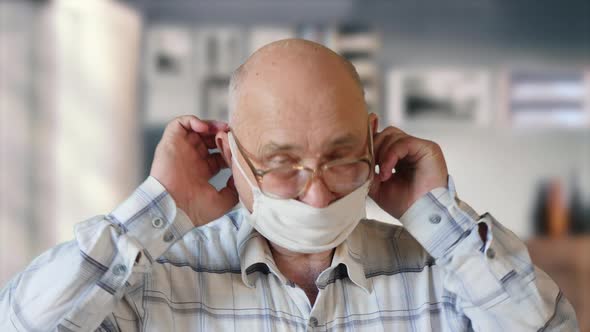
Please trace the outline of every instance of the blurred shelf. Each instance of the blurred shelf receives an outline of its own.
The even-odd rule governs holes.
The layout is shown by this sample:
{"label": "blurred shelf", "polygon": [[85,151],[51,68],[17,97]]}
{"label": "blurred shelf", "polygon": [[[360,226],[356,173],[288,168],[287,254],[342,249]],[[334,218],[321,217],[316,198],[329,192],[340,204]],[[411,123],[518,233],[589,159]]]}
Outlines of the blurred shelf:
{"label": "blurred shelf", "polygon": [[590,235],[582,235],[557,238],[541,237],[533,238],[527,242],[529,253],[534,264],[544,271],[559,285],[566,297],[575,308],[581,331],[590,331],[590,285],[587,280],[590,280]]}
{"label": "blurred shelf", "polygon": [[339,36],[336,40],[336,47],[342,52],[364,52],[368,51],[373,52],[378,50],[380,46],[380,40],[378,35],[373,32],[368,33],[360,34],[343,35]]}
{"label": "blurred shelf", "polygon": [[372,60],[363,59],[361,60],[354,60],[354,59],[351,61],[360,77],[362,77],[365,79],[377,79],[378,72],[378,68],[376,63]]}

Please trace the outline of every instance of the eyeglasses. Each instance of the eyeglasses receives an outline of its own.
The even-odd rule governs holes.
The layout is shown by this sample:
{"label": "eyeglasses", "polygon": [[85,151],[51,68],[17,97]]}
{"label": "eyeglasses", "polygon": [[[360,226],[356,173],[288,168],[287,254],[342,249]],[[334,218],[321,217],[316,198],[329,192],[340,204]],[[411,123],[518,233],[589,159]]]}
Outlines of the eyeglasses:
{"label": "eyeglasses", "polygon": [[347,194],[353,191],[362,185],[370,178],[373,167],[373,140],[369,124],[367,139],[368,143],[368,151],[362,158],[345,158],[329,161],[318,166],[314,169],[305,166],[301,164],[296,164],[267,169],[260,169],[256,168],[235,135],[232,135],[238,149],[244,158],[255,177],[262,193],[273,198],[288,199],[296,198],[305,192],[311,183],[313,178],[317,176],[321,176],[324,183],[329,190],[337,194]]}

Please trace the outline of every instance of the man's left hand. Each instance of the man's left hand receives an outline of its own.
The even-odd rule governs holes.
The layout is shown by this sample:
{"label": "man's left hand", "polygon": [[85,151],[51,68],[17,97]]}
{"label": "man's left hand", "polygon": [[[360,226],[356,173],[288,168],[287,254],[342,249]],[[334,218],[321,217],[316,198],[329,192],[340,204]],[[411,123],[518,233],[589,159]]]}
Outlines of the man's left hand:
{"label": "man's left hand", "polygon": [[[397,128],[391,126],[374,135],[374,151],[375,161],[379,168],[379,174],[375,175],[369,196],[384,210],[398,220],[418,199],[433,189],[447,186],[448,171],[442,151],[438,144],[431,141],[420,139],[409,135]],[[391,174],[394,168],[396,173]]]}

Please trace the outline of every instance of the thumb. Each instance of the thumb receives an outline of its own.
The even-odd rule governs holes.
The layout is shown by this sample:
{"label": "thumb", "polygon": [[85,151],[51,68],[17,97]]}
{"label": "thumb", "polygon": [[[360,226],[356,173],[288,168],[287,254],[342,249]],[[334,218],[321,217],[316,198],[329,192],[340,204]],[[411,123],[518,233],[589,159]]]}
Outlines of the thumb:
{"label": "thumb", "polygon": [[227,182],[226,186],[218,192],[219,206],[223,209],[223,213],[225,213],[234,207],[239,201],[238,193],[233,182],[233,177],[230,177]]}
{"label": "thumb", "polygon": [[376,196],[379,190],[381,182],[377,177],[374,177],[371,184],[369,191],[369,196],[374,199]]}

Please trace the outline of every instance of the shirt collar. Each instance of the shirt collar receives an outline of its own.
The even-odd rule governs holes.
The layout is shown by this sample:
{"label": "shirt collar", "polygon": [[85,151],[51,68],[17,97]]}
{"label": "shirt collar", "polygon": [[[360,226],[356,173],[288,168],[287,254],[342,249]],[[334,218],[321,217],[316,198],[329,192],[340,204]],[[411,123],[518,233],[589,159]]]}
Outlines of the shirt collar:
{"label": "shirt collar", "polygon": [[282,283],[286,283],[287,279],[281,273],[275,263],[266,239],[260,234],[243,218],[243,214],[248,211],[241,211],[242,220],[240,224],[237,236],[237,245],[240,262],[242,279],[245,285],[254,289],[256,280],[260,273],[267,274],[272,273],[278,277]]}
{"label": "shirt collar", "polygon": [[[265,274],[272,273],[284,284],[291,283],[286,278],[279,270],[275,263],[267,241],[263,236],[256,231],[244,217],[244,214],[249,212],[244,210],[240,213],[242,218],[239,228],[237,238],[237,245],[240,261],[242,279],[245,285],[251,288],[255,287],[256,280],[261,273]],[[317,281],[318,287],[323,288],[335,280],[347,277],[356,285],[360,287],[368,293],[372,292],[372,288],[365,275],[363,262],[366,251],[362,235],[362,228],[357,226],[346,240],[336,248],[332,261],[331,266],[325,270],[318,276]]]}
{"label": "shirt collar", "polygon": [[366,251],[366,244],[363,240],[363,228],[358,225],[344,242],[337,247],[335,251],[331,266],[320,274],[318,278],[318,285],[323,288],[334,279],[339,279],[339,269],[344,268],[345,275],[355,284],[368,293],[372,293],[372,288],[366,277],[364,266]]}

